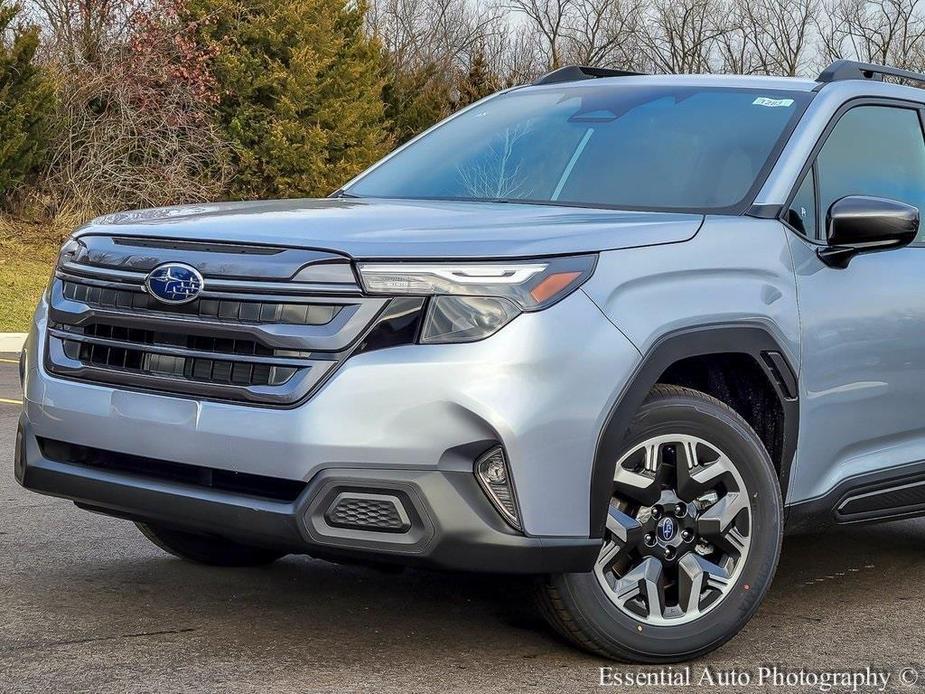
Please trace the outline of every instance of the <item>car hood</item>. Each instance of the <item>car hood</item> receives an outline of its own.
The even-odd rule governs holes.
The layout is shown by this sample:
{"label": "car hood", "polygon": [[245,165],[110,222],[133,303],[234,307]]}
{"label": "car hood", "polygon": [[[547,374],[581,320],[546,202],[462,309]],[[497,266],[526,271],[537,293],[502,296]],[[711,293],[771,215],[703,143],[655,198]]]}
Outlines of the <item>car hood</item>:
{"label": "car hood", "polygon": [[100,217],[77,231],[78,235],[95,234],[162,237],[171,239],[242,242],[320,249],[340,252],[355,258],[465,258],[520,257],[590,252],[684,241],[694,236],[704,218],[699,214],[632,212],[529,204],[330,198],[201,204],[123,212]]}

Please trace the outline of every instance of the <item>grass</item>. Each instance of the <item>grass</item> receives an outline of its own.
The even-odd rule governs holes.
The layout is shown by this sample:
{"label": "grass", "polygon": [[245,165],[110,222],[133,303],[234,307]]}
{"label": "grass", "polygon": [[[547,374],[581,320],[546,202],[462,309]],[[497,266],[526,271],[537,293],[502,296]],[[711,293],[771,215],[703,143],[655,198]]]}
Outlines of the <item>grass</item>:
{"label": "grass", "polygon": [[54,223],[41,225],[2,218],[0,222],[0,332],[27,332],[33,311],[49,279],[60,243],[66,234],[61,225]]}

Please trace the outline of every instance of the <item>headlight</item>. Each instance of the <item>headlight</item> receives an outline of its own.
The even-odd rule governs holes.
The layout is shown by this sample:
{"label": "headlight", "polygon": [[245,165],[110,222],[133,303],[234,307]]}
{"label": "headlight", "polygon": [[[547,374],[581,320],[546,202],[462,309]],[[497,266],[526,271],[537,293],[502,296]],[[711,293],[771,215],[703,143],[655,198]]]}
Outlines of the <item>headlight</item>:
{"label": "headlight", "polygon": [[79,255],[84,246],[81,242],[74,238],[68,238],[64,243],[59,251],[57,266],[58,268],[65,263],[75,260]]}
{"label": "headlight", "polygon": [[82,243],[70,236],[61,246],[55,266],[52,268],[50,276],[43,295],[46,302],[50,300],[51,292],[55,278],[56,272],[64,263],[71,262],[77,258],[85,247]]}
{"label": "headlight", "polygon": [[520,311],[512,302],[503,298],[491,297],[438,296],[431,300],[420,338],[421,343],[456,343],[476,341],[494,333],[519,315]]}
{"label": "headlight", "polygon": [[358,270],[365,290],[372,294],[432,296],[419,341],[426,343],[452,343],[477,341],[492,335],[522,312],[538,311],[552,305],[574,291],[593,273],[597,256],[586,255],[525,261],[437,263],[359,263]]}

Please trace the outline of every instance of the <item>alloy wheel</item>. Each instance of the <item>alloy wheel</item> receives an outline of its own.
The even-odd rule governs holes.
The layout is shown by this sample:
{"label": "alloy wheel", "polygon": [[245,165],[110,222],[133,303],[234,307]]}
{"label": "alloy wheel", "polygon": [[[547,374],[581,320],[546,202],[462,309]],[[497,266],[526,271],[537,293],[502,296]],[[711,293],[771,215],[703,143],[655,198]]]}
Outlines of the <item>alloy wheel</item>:
{"label": "alloy wheel", "polygon": [[670,626],[693,621],[717,606],[730,593],[746,562],[750,545],[752,510],[747,487],[732,461],[715,445],[693,435],[672,434],[653,437],[633,446],[617,463],[604,543],[594,571],[607,597],[621,610],[642,624]]}

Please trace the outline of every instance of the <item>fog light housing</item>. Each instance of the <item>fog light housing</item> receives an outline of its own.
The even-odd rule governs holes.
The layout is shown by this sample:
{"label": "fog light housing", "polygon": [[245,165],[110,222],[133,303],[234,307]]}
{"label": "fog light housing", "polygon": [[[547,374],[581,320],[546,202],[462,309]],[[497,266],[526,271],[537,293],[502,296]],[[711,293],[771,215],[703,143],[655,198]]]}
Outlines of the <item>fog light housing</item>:
{"label": "fog light housing", "polygon": [[14,476],[18,482],[22,483],[25,471],[25,439],[22,424],[19,424],[15,436],[14,459]]}
{"label": "fog light housing", "polygon": [[516,530],[522,531],[515,493],[508,465],[502,447],[496,446],[484,454],[476,461],[474,470],[477,480],[488,498],[504,520]]}
{"label": "fog light housing", "polygon": [[27,351],[29,350],[29,344],[31,340],[31,332],[25,342],[19,358],[18,367],[21,388],[24,393],[25,391],[26,360]]}

